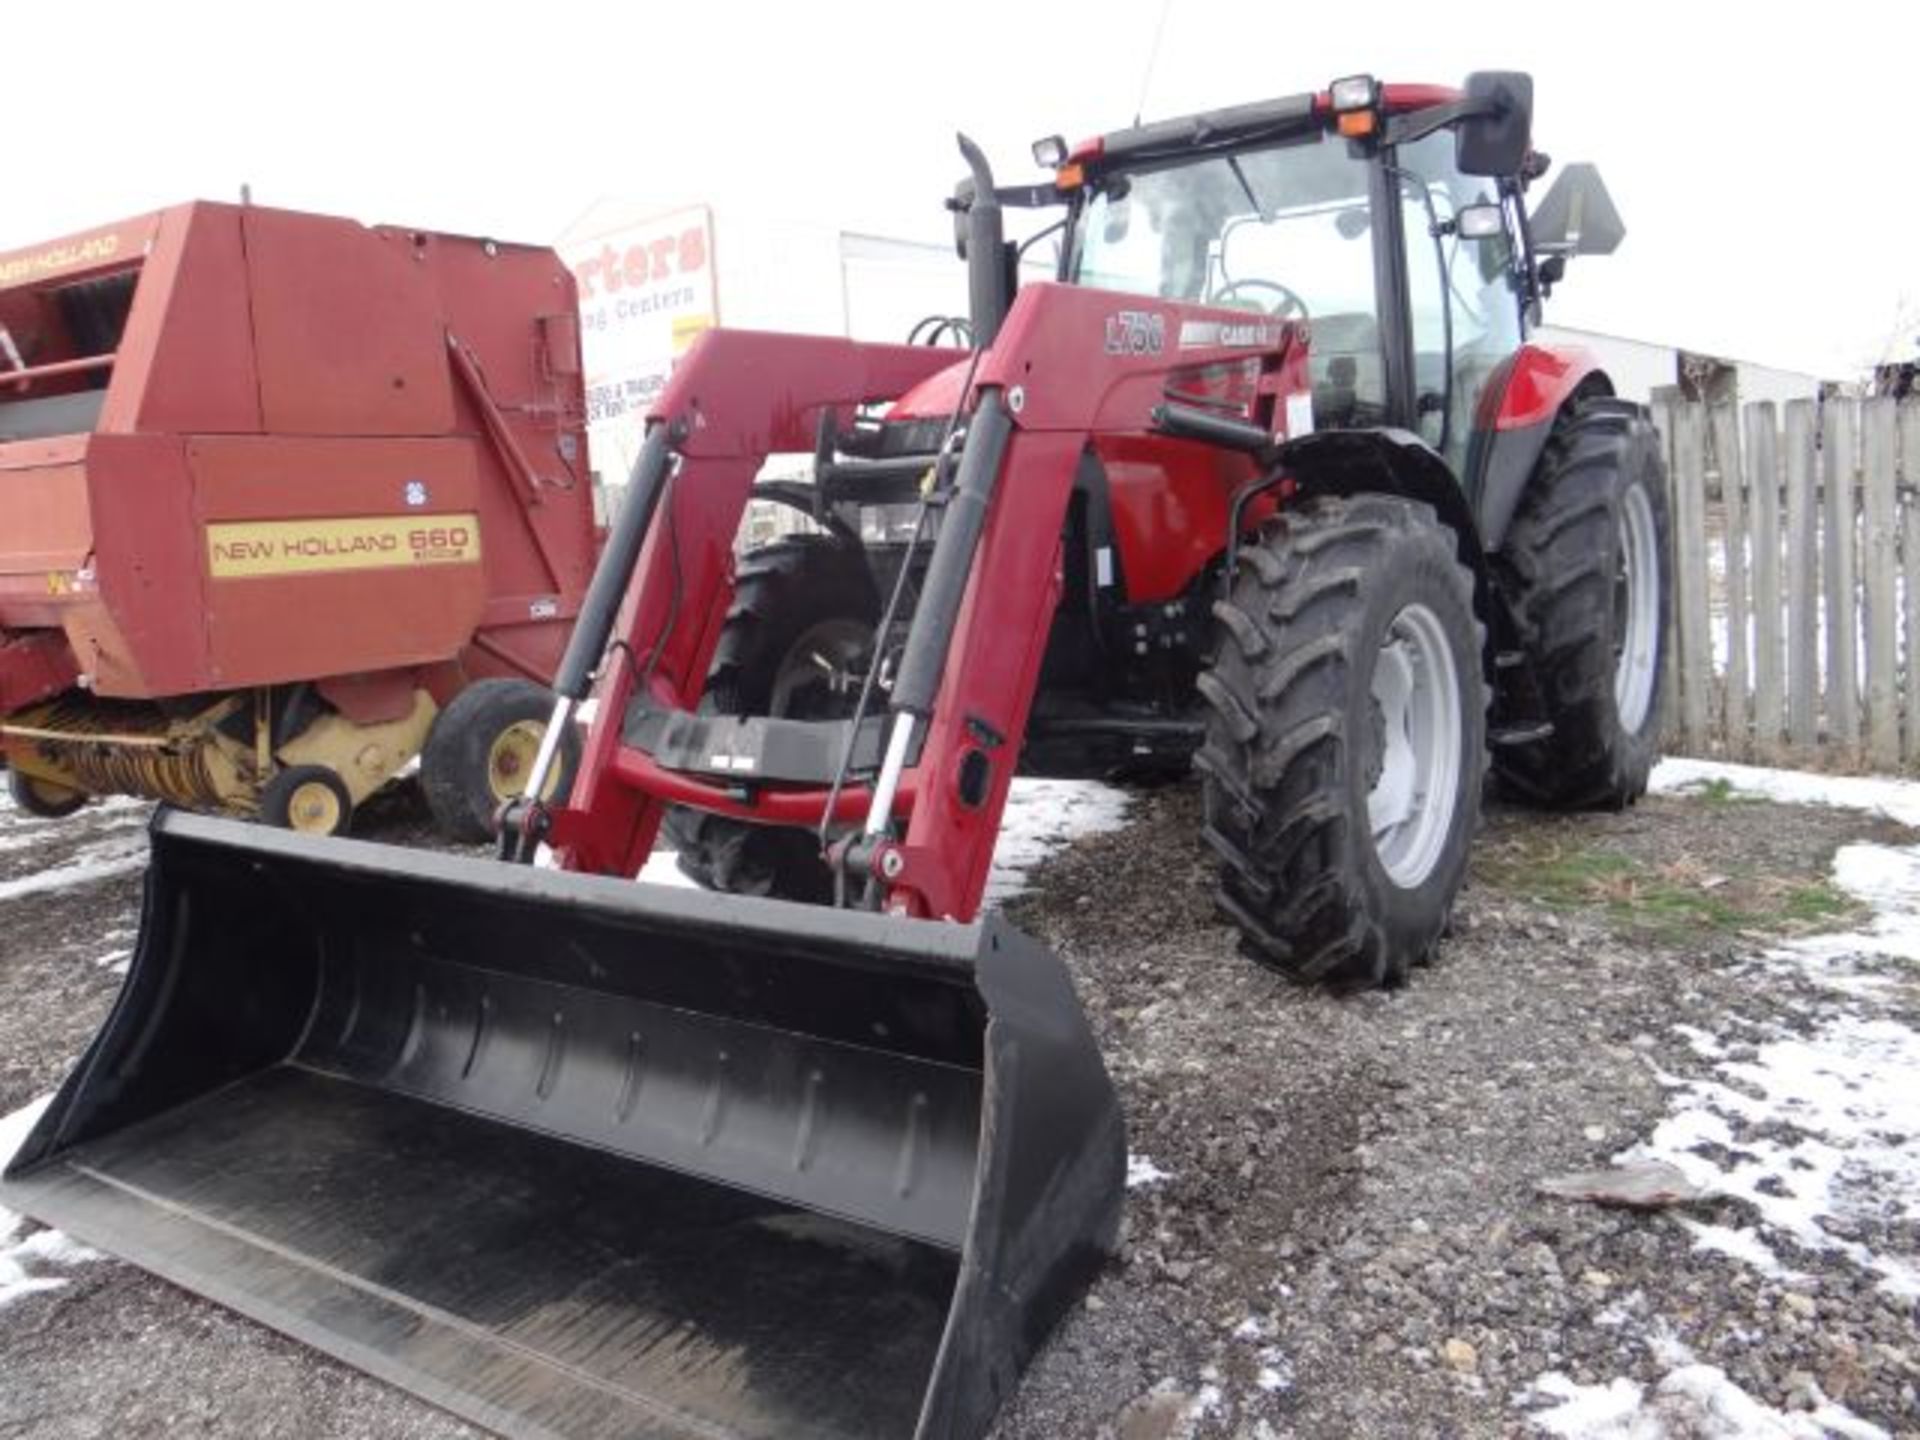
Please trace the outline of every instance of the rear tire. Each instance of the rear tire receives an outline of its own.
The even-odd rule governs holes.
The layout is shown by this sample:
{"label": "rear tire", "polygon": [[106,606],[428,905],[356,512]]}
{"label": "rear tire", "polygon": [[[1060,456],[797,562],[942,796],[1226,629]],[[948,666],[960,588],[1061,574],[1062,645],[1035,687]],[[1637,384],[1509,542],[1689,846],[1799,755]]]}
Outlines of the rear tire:
{"label": "rear tire", "polygon": [[1243,551],[1231,598],[1215,607],[1223,630],[1215,662],[1198,684],[1212,711],[1196,766],[1202,772],[1206,841],[1222,861],[1216,903],[1236,928],[1246,955],[1294,979],[1344,990],[1398,984],[1441,937],[1465,872],[1484,772],[1486,690],[1482,667],[1483,633],[1473,607],[1473,577],[1459,559],[1456,539],[1428,507],[1387,496],[1307,502],[1270,523],[1258,543]]}
{"label": "rear tire", "polygon": [[86,793],[9,768],[8,773],[9,790],[14,803],[27,814],[43,819],[61,819],[71,816],[85,806],[90,798]]}
{"label": "rear tire", "polygon": [[[880,598],[863,548],[829,535],[797,535],[753,550],[743,557],[736,573],[734,600],[718,643],[701,707],[714,714],[826,719],[850,717],[880,614]],[[834,883],[813,830],[756,824],[687,807],[673,807],[664,818],[665,841],[677,849],[679,869],[706,889],[814,903],[830,902]],[[851,692],[817,663],[816,656],[852,676]]]}
{"label": "rear tire", "polygon": [[[437,827],[451,840],[481,844],[493,838],[493,818],[501,804],[522,794],[555,702],[552,692],[523,678],[490,678],[469,684],[436,716],[421,755],[420,782]],[[581,744],[576,730],[563,738],[543,799],[553,803],[565,799],[580,761]]]}
{"label": "rear tire", "polygon": [[1496,773],[1507,787],[1535,803],[1568,808],[1621,808],[1643,795],[1658,751],[1664,622],[1669,593],[1664,471],[1657,434],[1639,406],[1602,398],[1583,403],[1558,423],[1500,552],[1500,577],[1554,729],[1544,740],[1503,750],[1495,757]]}
{"label": "rear tire", "polygon": [[259,818],[266,823],[311,835],[342,835],[349,829],[353,813],[352,799],[344,783],[334,771],[319,765],[295,765],[277,771],[262,789],[259,799]]}

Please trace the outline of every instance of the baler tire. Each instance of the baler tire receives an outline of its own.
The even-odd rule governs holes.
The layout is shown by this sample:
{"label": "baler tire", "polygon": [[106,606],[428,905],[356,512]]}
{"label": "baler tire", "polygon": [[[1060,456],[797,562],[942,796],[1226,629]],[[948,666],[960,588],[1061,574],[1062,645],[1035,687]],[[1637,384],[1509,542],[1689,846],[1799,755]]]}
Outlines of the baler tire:
{"label": "baler tire", "polygon": [[[875,627],[882,603],[864,550],[832,535],[793,535],[748,552],[738,563],[733,598],[709,673],[700,708],[715,715],[764,715],[785,713],[777,683],[795,647],[807,636],[836,625]],[[829,903],[833,892],[832,876],[813,829],[756,824],[689,807],[671,807],[663,822],[663,843],[677,850],[678,869],[705,889],[819,904]]]}
{"label": "baler tire", "polygon": [[[1267,523],[1258,542],[1243,550],[1231,597],[1216,607],[1221,629],[1215,659],[1198,684],[1211,709],[1196,766],[1203,778],[1204,840],[1221,861],[1215,902],[1238,931],[1242,953],[1296,981],[1342,991],[1399,985],[1414,962],[1425,962],[1446,929],[1465,871],[1483,783],[1488,692],[1483,673],[1484,632],[1474,609],[1474,582],[1452,533],[1427,506],[1388,496],[1307,501]],[[1408,788],[1401,817],[1376,837],[1371,806],[1392,750],[1377,685],[1388,663],[1407,681],[1397,719],[1426,791]],[[1429,792],[1451,781],[1447,808],[1427,813]]]}
{"label": "baler tire", "polygon": [[70,817],[86,805],[91,797],[86,792],[73,789],[8,768],[9,791],[16,806],[34,818],[54,820]]}
{"label": "baler tire", "polygon": [[[1658,750],[1664,619],[1670,596],[1664,474],[1658,435],[1640,407],[1608,398],[1585,401],[1558,422],[1497,558],[1496,567],[1553,729],[1544,739],[1499,750],[1493,763],[1504,788],[1533,803],[1564,809],[1623,808],[1644,795]],[[1635,629],[1635,580],[1655,585],[1651,616]],[[1631,569],[1633,553],[1651,548],[1651,563],[1637,576]],[[1632,667],[1648,671],[1635,686],[1625,676]],[[1628,648],[1640,650],[1638,667],[1625,665]],[[1628,533],[1634,525],[1643,532],[1638,543]]]}
{"label": "baler tire", "polygon": [[[321,765],[295,765],[278,770],[262,788],[259,798],[259,819],[265,823],[307,834],[344,835],[350,826],[354,807],[346,785],[333,770]],[[320,799],[313,787],[318,787],[326,793],[325,805],[331,808],[332,822],[319,829],[304,821],[310,818],[326,818],[326,809],[312,809]]]}
{"label": "baler tire", "polygon": [[[520,795],[555,702],[551,690],[519,678],[487,678],[469,684],[436,716],[421,753],[420,783],[437,828],[448,838],[463,843],[484,843],[493,838],[494,815],[503,802]],[[566,798],[581,757],[581,744],[577,729],[563,738],[544,799],[554,804]]]}

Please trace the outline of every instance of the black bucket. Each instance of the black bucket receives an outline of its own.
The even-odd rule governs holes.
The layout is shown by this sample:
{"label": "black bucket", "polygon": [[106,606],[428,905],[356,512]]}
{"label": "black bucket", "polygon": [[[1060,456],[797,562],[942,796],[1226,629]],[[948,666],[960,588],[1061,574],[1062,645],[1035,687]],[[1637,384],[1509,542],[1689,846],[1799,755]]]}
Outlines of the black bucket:
{"label": "black bucket", "polygon": [[967,927],[666,889],[164,813],[154,824],[140,941],[115,1011],[7,1171],[0,1200],[489,1427],[514,1435],[702,1437],[973,1437],[983,1432],[1035,1347],[1113,1247],[1123,1195],[1124,1133],[1111,1086],[1063,967],[1044,948],[998,920]]}

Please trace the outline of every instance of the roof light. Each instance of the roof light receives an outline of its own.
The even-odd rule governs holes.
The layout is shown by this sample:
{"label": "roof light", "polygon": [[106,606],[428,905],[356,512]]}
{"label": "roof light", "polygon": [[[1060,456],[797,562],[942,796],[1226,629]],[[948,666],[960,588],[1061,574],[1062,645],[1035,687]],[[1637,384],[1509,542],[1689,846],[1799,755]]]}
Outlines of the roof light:
{"label": "roof light", "polygon": [[1372,110],[1379,100],[1379,85],[1371,75],[1357,75],[1335,80],[1329,87],[1329,99],[1332,110],[1338,115],[1345,115],[1351,112]]}
{"label": "roof light", "polygon": [[1036,165],[1044,169],[1054,169],[1062,165],[1068,157],[1067,147],[1063,137],[1056,134],[1036,140],[1031,147],[1032,156]]}
{"label": "roof light", "polygon": [[1060,166],[1056,172],[1055,179],[1056,188],[1062,191],[1076,189],[1085,184],[1085,171],[1081,163],[1074,162]]}
{"label": "roof light", "polygon": [[1375,132],[1377,117],[1373,110],[1358,110],[1338,114],[1336,118],[1336,129],[1341,136],[1352,139],[1370,135]]}

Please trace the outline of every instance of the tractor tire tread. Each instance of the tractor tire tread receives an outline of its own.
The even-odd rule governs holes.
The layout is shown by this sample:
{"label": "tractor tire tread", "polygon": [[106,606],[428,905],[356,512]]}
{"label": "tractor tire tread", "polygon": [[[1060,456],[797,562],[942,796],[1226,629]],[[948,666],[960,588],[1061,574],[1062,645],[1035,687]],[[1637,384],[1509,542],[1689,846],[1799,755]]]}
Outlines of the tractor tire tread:
{"label": "tractor tire tread", "polygon": [[1258,543],[1244,548],[1232,595],[1221,607],[1258,625],[1264,643],[1247,646],[1230,620],[1201,688],[1211,706],[1207,737],[1196,757],[1206,811],[1201,839],[1219,862],[1215,902],[1248,957],[1296,981],[1347,990],[1395,984],[1430,950],[1442,922],[1438,913],[1410,926],[1405,913],[1377,912],[1364,867],[1376,865],[1364,824],[1355,825],[1349,767],[1359,763],[1350,698],[1358,666],[1373,664],[1363,623],[1377,576],[1413,564],[1446,594],[1431,601],[1459,617],[1472,642],[1460,675],[1472,723],[1461,744],[1471,752],[1457,801],[1461,807],[1440,887],[1457,886],[1478,800],[1487,694],[1480,665],[1483,632],[1473,610],[1473,576],[1458,560],[1457,542],[1429,507],[1393,497],[1365,495],[1303,502],[1266,524]]}
{"label": "tractor tire tread", "polygon": [[1654,691],[1639,732],[1624,731],[1614,695],[1615,614],[1612,583],[1619,543],[1619,518],[1627,486],[1642,484],[1652,504],[1660,568],[1659,591],[1663,607],[1668,595],[1664,478],[1657,435],[1640,407],[1606,397],[1582,401],[1558,420],[1494,566],[1552,726],[1550,735],[1526,745],[1502,749],[1494,758],[1495,773],[1505,790],[1536,804],[1562,809],[1623,808],[1644,795],[1657,749],[1663,654],[1656,652]]}

